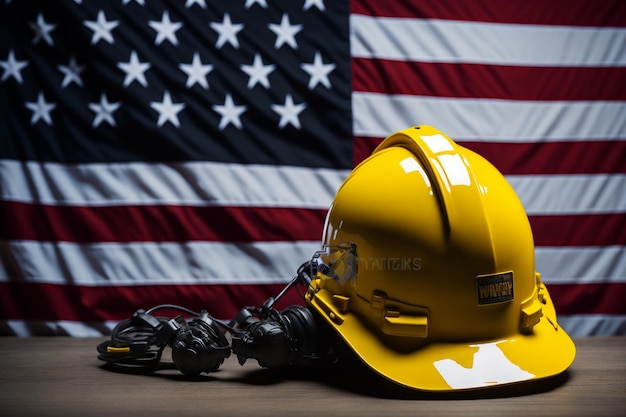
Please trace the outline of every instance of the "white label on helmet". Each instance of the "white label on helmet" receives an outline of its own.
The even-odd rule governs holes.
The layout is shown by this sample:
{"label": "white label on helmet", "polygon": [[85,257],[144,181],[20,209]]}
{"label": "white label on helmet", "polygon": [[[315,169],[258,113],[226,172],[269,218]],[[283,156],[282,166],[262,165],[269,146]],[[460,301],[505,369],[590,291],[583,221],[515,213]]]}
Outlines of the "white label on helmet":
{"label": "white label on helmet", "polygon": [[473,364],[471,368],[466,368],[461,365],[452,359],[445,359],[434,362],[434,366],[450,387],[454,389],[463,389],[483,387],[494,385],[510,383],[532,379],[535,375],[524,370],[509,360],[497,345],[503,341],[490,343],[470,345],[469,347],[477,347],[478,351],[473,354]]}

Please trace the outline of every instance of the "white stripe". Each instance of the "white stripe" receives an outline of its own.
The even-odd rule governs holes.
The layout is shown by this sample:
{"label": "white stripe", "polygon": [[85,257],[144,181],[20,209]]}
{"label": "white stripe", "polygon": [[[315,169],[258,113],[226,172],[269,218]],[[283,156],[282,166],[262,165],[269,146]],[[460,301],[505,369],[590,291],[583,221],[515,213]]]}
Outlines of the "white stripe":
{"label": "white stripe", "polygon": [[[90,323],[67,321],[37,321],[5,320],[6,326],[0,320],[0,328],[7,327],[11,335],[20,337],[43,336],[49,335],[53,336],[94,337],[109,336],[113,327],[119,322],[109,321],[94,323]],[[626,336],[626,315],[561,315],[557,316],[558,323],[567,333],[571,337],[591,337]],[[227,317],[215,317],[221,320],[227,320]]]}
{"label": "white stripe", "polygon": [[626,139],[626,101],[516,101],[512,100],[449,98],[400,95],[387,95],[378,93],[356,92],[352,94],[353,114],[353,127],[355,136],[385,137],[394,132],[415,125],[425,124],[434,126],[455,140],[511,142],[579,140],[603,140]]}
{"label": "white stripe", "polygon": [[428,19],[386,18],[357,15],[351,15],[351,54],[356,57],[433,62],[460,62],[504,65],[551,66],[626,66],[626,28],[609,28],[545,25],[507,24]]}
{"label": "white stripe", "polygon": [[34,321],[12,320],[0,321],[0,330],[5,322],[11,335],[21,337],[44,336],[60,336],[83,337],[101,337],[106,335],[110,335],[117,322],[110,321],[91,323],[62,320],[58,321]]}
{"label": "white stripe", "polygon": [[[174,169],[170,165],[142,164],[137,163],[104,165],[92,164],[66,166],[59,164],[0,160],[0,200],[47,204],[88,206],[161,204],[180,205],[215,205],[304,207],[327,209],[348,171],[277,168],[262,167],[249,173],[241,166],[204,163],[182,164]],[[626,174],[597,174],[593,175],[535,175],[507,176],[529,215],[547,214],[626,213]],[[212,169],[218,172],[208,174]]]}
{"label": "white stripe", "polygon": [[[261,284],[284,283],[293,277],[298,267],[320,249],[320,242],[258,242],[242,244],[208,242],[170,243],[113,243],[81,244],[62,242],[13,241],[0,243],[0,248],[5,255],[5,262],[0,264],[0,282],[24,281],[41,283],[70,284],[87,286],[173,284]],[[536,247],[536,270],[541,272],[542,280],[548,284],[626,282],[626,247],[622,246],[605,247]]]}
{"label": "white stripe", "polygon": [[626,246],[604,246],[602,247],[536,247],[535,252],[536,257],[535,262],[536,270],[541,273],[541,278],[547,285],[554,284],[576,284],[599,283],[626,283]]}
{"label": "white stripe", "polygon": [[267,206],[317,208],[328,208],[336,191],[350,171],[280,166],[263,166],[199,162],[172,164],[131,163],[66,165],[55,163],[21,162],[10,160],[0,160],[0,195],[3,200],[22,202],[37,202],[44,204],[90,206],[107,205],[149,205],[154,204],[248,206],[262,207]]}
{"label": "white stripe", "polygon": [[528,215],[581,214],[626,213],[626,174],[596,174],[592,175],[531,175],[507,176],[506,178],[515,190],[523,205]]}
{"label": "white stripe", "polygon": [[626,336],[626,315],[558,315],[557,311],[557,320],[560,326],[572,337],[585,337],[596,336],[600,337],[615,336]]}
{"label": "white stripe", "polygon": [[295,276],[298,267],[320,249],[320,242],[280,242],[226,243],[204,242],[170,243],[112,243],[80,244],[61,242],[13,241],[0,243],[0,253],[3,253],[4,262],[0,263],[0,282],[10,282],[21,281],[58,284],[71,284],[87,286],[120,285],[191,284],[262,284],[285,283]]}
{"label": "white stripe", "polygon": [[[119,322],[111,321],[92,323],[65,321],[35,321],[7,320],[0,322],[0,329],[4,327],[8,328],[12,335],[20,337],[43,336],[99,337],[110,335],[112,329]],[[626,315],[593,315],[557,315],[558,324],[567,332],[570,337],[592,337],[626,336]],[[225,317],[217,317],[217,319],[230,319]]]}

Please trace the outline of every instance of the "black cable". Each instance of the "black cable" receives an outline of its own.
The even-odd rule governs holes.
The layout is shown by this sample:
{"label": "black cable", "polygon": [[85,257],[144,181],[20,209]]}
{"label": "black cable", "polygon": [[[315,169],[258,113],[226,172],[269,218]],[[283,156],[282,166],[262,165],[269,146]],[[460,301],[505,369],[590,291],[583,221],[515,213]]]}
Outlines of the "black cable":
{"label": "black cable", "polygon": [[[141,369],[150,371],[175,367],[173,363],[161,363],[161,357],[164,349],[167,345],[161,330],[168,331],[168,323],[175,320],[170,317],[157,317],[152,315],[159,310],[169,309],[179,311],[191,315],[193,319],[183,319],[179,316],[175,319],[194,325],[193,320],[210,320],[235,337],[241,337],[247,334],[247,330],[238,328],[246,318],[256,316],[265,319],[270,318],[284,325],[284,321],[280,313],[272,307],[290,288],[295,287],[300,296],[304,299],[299,283],[307,288],[316,272],[316,265],[311,261],[303,263],[298,269],[296,276],[274,297],[268,298],[261,307],[246,307],[242,310],[244,319],[239,324],[235,318],[229,322],[220,321],[213,318],[204,311],[200,313],[185,307],[173,304],[162,304],[152,307],[147,310],[138,310],[132,317],[117,324],[112,330],[110,340],[97,345],[98,358],[112,365],[125,370]],[[219,339],[219,335],[213,333],[209,327],[204,330],[209,332],[214,340]]]}
{"label": "black cable", "polygon": [[194,316],[199,316],[200,314],[192,310],[185,307],[173,304],[160,304],[162,305],[158,305],[151,308],[146,311],[147,314],[151,314],[155,311],[159,310],[160,309],[170,309],[182,311]]}
{"label": "black cable", "polygon": [[110,341],[104,342],[97,346],[98,358],[112,365],[124,368],[137,368],[158,369],[162,368],[160,362],[164,346],[159,346],[155,344],[155,340],[156,330],[142,326],[137,326],[133,324],[133,318],[120,322],[112,331],[111,337]]}

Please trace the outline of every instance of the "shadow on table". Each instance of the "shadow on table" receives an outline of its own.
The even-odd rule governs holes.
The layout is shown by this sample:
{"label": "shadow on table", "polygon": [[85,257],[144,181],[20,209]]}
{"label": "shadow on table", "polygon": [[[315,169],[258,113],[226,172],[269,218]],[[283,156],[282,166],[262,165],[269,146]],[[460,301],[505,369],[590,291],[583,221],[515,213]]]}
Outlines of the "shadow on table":
{"label": "shadow on table", "polygon": [[309,381],[347,392],[370,397],[390,399],[435,400],[461,400],[517,397],[552,391],[565,383],[571,378],[571,370],[553,377],[489,388],[446,392],[433,392],[419,391],[401,386],[390,381],[371,370],[355,358],[336,363],[312,367],[273,369],[259,368],[251,370],[247,369],[235,378],[225,378],[221,370],[194,376],[183,375],[171,364],[164,364],[158,369],[119,367],[106,364],[99,366],[104,369],[125,373],[142,374],[157,378],[165,378],[175,381],[190,381],[205,382],[216,381],[256,386],[267,386],[292,381]]}

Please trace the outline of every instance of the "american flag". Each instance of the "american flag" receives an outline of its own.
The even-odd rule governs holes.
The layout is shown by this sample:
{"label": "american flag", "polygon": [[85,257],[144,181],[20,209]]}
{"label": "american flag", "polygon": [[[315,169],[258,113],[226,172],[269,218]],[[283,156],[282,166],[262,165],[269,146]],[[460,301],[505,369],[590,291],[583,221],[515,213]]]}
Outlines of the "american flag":
{"label": "american flag", "polygon": [[[489,159],[511,182],[527,210],[535,236],[536,268],[552,294],[561,323],[572,336],[626,334],[626,42],[626,5],[625,1],[543,0],[410,1],[344,0],[56,0],[52,1],[4,0],[0,14],[0,334],[99,336],[138,309],[170,302],[230,319],[243,306],[257,305],[280,290],[293,276],[298,266],[319,249],[324,215],[343,178],[387,135],[413,125],[430,124]],[[295,293],[280,301],[286,305],[302,301]]]}

